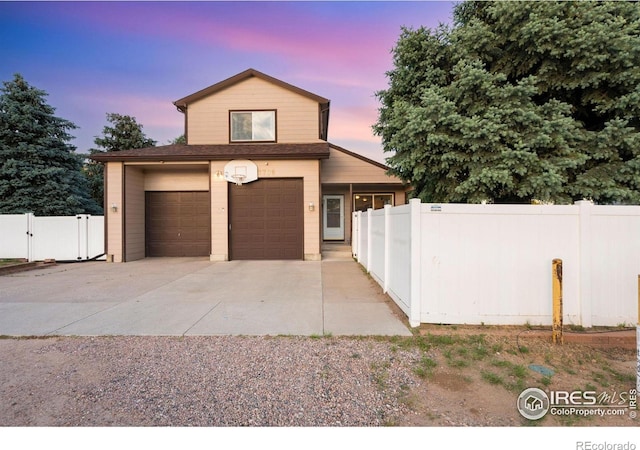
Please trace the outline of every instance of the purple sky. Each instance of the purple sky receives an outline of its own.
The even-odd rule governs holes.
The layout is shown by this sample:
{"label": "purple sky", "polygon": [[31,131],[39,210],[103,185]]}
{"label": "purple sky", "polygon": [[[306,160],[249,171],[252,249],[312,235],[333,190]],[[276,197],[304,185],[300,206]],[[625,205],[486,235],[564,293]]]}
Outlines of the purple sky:
{"label": "purple sky", "polygon": [[162,145],[183,133],[183,116],[175,109],[172,102],[247,69],[253,68],[331,100],[329,141],[377,160],[385,161],[379,138],[372,135],[371,126],[376,122],[378,105],[374,92],[388,87],[385,72],[393,68],[391,51],[403,27],[436,26],[440,23],[451,23],[452,2],[236,2],[0,2],[0,81],[10,81],[15,73],[21,73],[30,84],[47,92],[49,103],[56,108],[56,114],[78,125],[73,143],[82,154],[95,145],[93,141],[106,124],[106,114],[111,112],[135,116],[147,135]]}

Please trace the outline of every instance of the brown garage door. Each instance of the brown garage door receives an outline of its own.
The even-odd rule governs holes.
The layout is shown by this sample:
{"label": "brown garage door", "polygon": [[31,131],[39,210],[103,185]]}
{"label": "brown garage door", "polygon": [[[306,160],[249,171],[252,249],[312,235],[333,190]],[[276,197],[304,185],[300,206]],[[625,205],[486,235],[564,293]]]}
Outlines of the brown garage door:
{"label": "brown garage door", "polygon": [[146,256],[208,256],[210,252],[211,235],[210,230],[210,209],[209,192],[146,192]]}
{"label": "brown garage door", "polygon": [[241,185],[230,184],[229,195],[230,227],[230,259],[240,260],[303,259],[303,179],[262,179],[257,181]]}

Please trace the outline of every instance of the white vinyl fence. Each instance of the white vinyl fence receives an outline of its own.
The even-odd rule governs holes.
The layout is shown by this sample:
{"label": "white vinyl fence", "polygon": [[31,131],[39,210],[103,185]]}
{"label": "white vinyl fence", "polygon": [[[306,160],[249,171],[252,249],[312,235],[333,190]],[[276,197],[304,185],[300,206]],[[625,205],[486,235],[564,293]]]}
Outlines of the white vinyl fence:
{"label": "white vinyl fence", "polygon": [[354,213],[352,239],[354,256],[407,315],[412,326],[427,323],[505,325],[550,325],[552,321],[552,260],[559,257],[563,262],[563,322],[587,327],[632,325],[638,316],[638,276],[640,272],[640,206],[597,206],[585,200],[572,205],[508,205],[422,204],[415,198],[407,205]]}
{"label": "white vinyl fence", "polygon": [[23,258],[29,261],[41,261],[47,259],[54,259],[60,261],[71,261],[86,260],[101,256],[104,252],[104,217],[85,215],[52,217],[37,217],[29,213],[18,215],[0,215],[0,258]]}

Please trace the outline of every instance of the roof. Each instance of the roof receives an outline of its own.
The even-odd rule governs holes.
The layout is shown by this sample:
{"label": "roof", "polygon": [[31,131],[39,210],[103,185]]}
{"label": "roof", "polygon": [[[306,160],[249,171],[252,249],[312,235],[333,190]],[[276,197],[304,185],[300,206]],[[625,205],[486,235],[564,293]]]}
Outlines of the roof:
{"label": "roof", "polygon": [[384,164],[371,159],[357,153],[355,153],[333,144],[329,144],[330,148],[334,149],[356,158],[373,165],[378,167],[387,171],[390,170],[390,167]]}
{"label": "roof", "polygon": [[329,106],[330,100],[312,93],[260,72],[254,69],[249,69],[245,71],[208,87],[185,97],[175,101],[174,104],[180,111],[184,112],[188,104],[213,94],[252,77],[256,77],[284,88],[318,102],[320,104]]}
{"label": "roof", "polygon": [[99,162],[122,161],[190,161],[242,159],[324,159],[329,157],[329,144],[323,141],[322,143],[284,144],[271,143],[267,144],[228,144],[206,145],[194,145],[180,144],[92,154],[90,158]]}

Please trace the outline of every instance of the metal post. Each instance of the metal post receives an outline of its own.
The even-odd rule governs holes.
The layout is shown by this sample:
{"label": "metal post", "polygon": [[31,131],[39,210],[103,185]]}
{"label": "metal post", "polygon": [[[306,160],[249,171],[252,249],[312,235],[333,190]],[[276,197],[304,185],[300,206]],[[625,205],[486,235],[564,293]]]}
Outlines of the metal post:
{"label": "metal post", "polygon": [[554,343],[563,343],[563,334],[562,330],[563,324],[562,299],[562,280],[563,275],[562,273],[562,259],[553,259],[552,264],[552,285],[553,307],[552,339]]}

